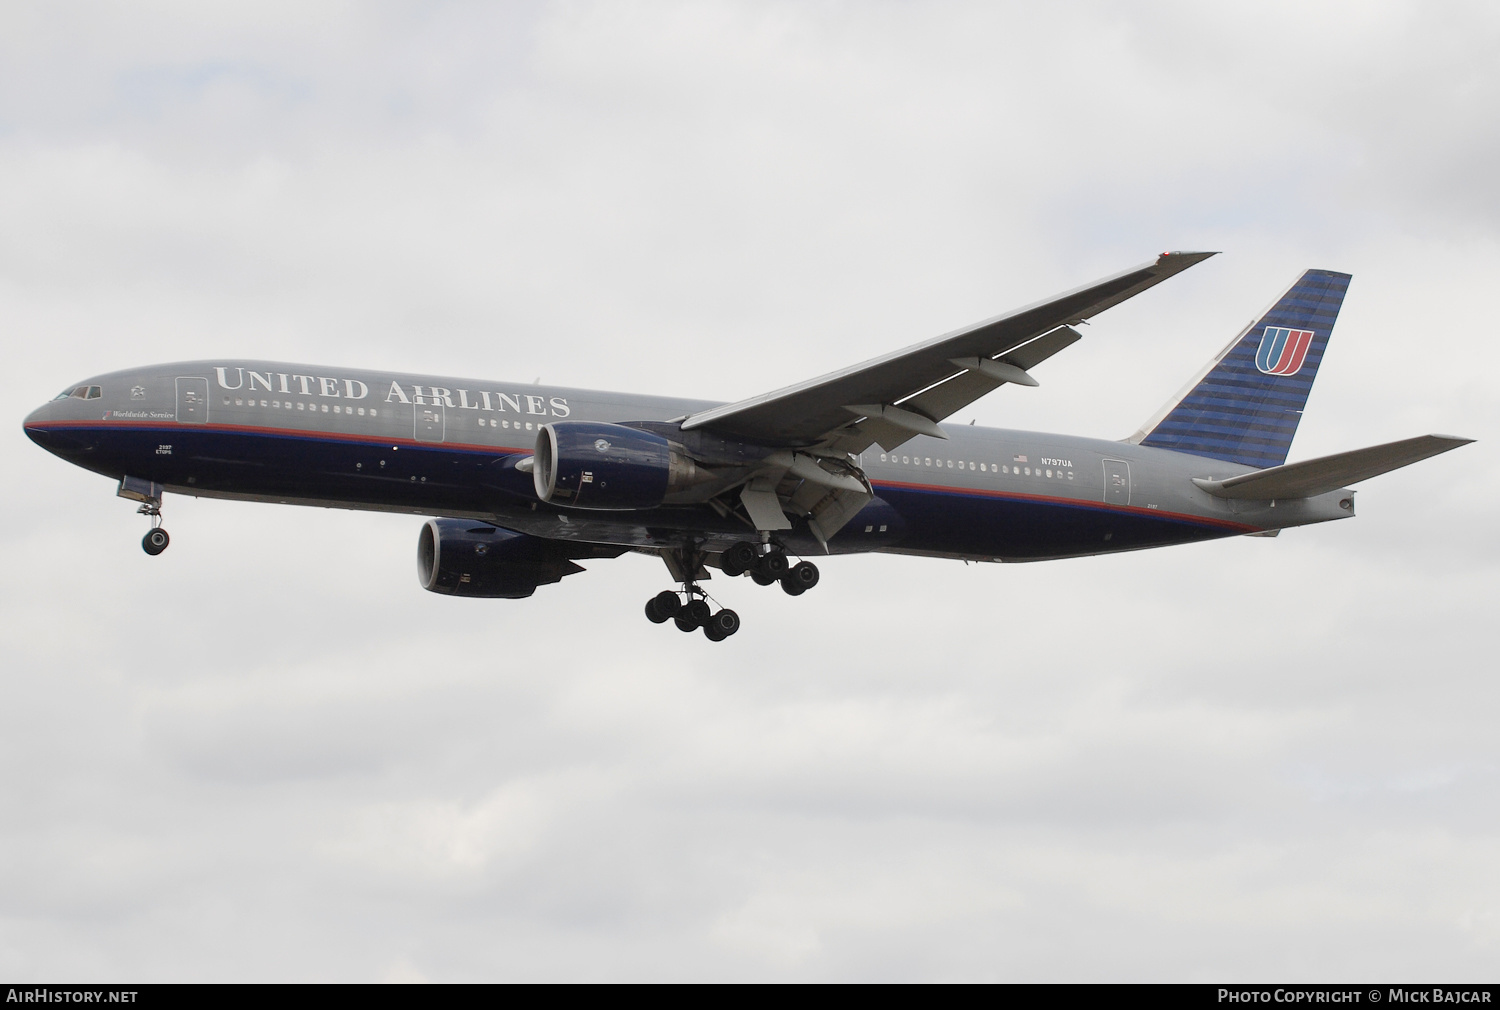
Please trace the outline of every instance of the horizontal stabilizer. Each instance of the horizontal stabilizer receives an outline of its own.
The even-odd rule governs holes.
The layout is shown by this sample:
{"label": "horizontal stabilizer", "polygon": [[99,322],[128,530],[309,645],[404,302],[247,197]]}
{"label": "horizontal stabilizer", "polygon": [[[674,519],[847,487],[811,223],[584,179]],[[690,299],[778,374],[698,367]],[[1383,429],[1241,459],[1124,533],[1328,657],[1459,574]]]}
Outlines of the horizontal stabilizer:
{"label": "horizontal stabilizer", "polygon": [[1472,442],[1472,439],[1441,435],[1427,435],[1252,472],[1221,481],[1194,477],[1193,483],[1209,493],[1222,498],[1263,500],[1307,498],[1341,488],[1347,485],[1403,467]]}

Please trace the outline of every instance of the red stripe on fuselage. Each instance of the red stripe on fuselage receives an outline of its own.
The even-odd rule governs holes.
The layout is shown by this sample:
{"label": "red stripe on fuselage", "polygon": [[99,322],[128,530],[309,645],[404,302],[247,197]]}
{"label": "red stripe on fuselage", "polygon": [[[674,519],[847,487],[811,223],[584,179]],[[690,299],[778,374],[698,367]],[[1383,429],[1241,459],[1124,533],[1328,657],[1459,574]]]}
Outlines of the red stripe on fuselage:
{"label": "red stripe on fuselage", "polygon": [[331,440],[355,443],[439,449],[445,448],[499,454],[531,453],[533,449],[446,441],[440,442],[426,442],[410,438],[388,438],[379,436],[306,429],[290,429],[217,423],[204,423],[116,421],[107,418],[99,421],[50,421],[30,426],[40,430],[59,428],[92,428],[111,431],[149,430],[158,431],[167,430],[184,432],[207,431],[311,439]]}

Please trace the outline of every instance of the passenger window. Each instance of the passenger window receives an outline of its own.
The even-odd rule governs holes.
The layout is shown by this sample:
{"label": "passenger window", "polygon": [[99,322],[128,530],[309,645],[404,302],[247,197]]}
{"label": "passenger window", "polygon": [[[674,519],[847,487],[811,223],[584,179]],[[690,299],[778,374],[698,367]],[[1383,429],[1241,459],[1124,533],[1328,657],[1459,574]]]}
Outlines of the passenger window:
{"label": "passenger window", "polygon": [[982,463],[978,465],[981,472],[987,472],[986,464]]}

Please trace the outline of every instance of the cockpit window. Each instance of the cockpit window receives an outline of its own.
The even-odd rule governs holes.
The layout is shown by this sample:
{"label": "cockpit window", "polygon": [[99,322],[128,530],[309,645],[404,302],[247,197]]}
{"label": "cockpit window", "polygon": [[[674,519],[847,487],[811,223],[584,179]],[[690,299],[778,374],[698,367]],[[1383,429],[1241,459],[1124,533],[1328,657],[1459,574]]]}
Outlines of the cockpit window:
{"label": "cockpit window", "polygon": [[102,391],[100,386],[78,386],[60,393],[55,399],[77,398],[82,399],[92,399],[101,398]]}

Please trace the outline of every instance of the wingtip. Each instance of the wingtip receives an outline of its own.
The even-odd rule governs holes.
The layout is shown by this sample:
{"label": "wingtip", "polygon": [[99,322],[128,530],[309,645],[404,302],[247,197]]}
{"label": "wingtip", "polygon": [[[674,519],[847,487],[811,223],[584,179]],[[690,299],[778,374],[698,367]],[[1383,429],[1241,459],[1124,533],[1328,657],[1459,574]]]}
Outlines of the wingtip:
{"label": "wingtip", "polygon": [[1176,263],[1196,263],[1219,254],[1219,251],[1182,251],[1167,251],[1160,254],[1157,260],[1158,264],[1164,264],[1169,261]]}

